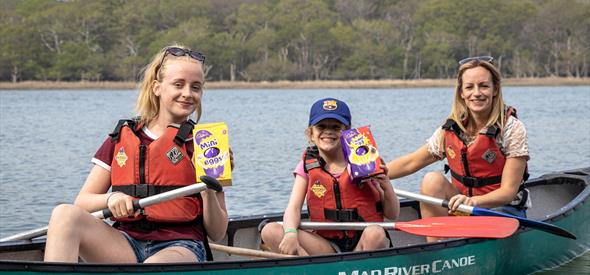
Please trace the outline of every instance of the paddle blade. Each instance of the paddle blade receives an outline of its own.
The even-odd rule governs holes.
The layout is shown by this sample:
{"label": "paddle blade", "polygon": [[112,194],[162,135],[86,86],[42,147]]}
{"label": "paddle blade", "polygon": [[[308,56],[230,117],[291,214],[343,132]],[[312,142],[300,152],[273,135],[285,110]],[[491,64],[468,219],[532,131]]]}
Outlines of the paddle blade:
{"label": "paddle blade", "polygon": [[573,234],[566,230],[560,227],[545,222],[537,221],[522,217],[512,215],[500,212],[489,210],[484,208],[474,207],[471,214],[478,216],[491,216],[512,218],[517,220],[523,226],[532,228],[544,231],[553,234],[565,237],[572,239],[578,238]]}
{"label": "paddle blade", "polygon": [[486,238],[505,238],[511,236],[518,228],[519,222],[513,218],[495,217],[455,216],[450,217],[434,217],[421,219],[408,222],[395,222],[395,229],[412,234],[426,236],[446,238],[461,238],[465,237]]}

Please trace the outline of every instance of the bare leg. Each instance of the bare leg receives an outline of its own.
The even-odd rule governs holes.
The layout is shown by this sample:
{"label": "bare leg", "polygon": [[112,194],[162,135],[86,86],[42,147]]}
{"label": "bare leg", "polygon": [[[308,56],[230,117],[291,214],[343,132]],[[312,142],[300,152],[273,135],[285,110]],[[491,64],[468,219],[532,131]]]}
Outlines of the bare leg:
{"label": "bare leg", "polygon": [[384,229],[380,226],[376,225],[367,226],[363,231],[359,242],[353,251],[362,251],[380,249],[388,247],[389,241],[386,236]]}
{"label": "bare leg", "polygon": [[[303,256],[311,255],[328,254],[336,252],[327,240],[317,234],[302,230],[298,230],[298,240],[299,244],[298,251],[298,255]],[[268,223],[263,229],[261,233],[261,237],[265,244],[266,244],[270,247],[272,251],[280,253],[279,245],[283,238],[283,229],[282,225],[275,223]]]}
{"label": "bare leg", "polygon": [[264,226],[261,232],[261,238],[263,243],[265,244],[274,252],[280,253],[279,245],[282,240],[283,236],[283,229],[282,225],[272,222],[274,223],[269,223]]}
{"label": "bare leg", "polygon": [[[261,232],[261,239],[272,251],[277,253],[281,253],[279,247],[284,235],[282,225],[273,222],[268,224],[264,226]],[[297,254],[301,256],[308,255],[308,253],[300,244],[297,250]],[[298,234],[301,232],[299,230]],[[299,237],[298,240],[299,242]]]}
{"label": "bare leg", "polygon": [[53,211],[49,224],[44,261],[65,262],[78,262],[79,257],[89,262],[136,263],[136,257],[130,245],[122,233],[89,214],[88,212],[78,206],[63,204],[58,206]]}
{"label": "bare leg", "polygon": [[158,263],[169,262],[167,263],[174,262],[198,262],[196,255],[188,249],[184,247],[176,246],[172,246],[161,250],[153,255],[147,258],[143,263]]}
{"label": "bare leg", "polygon": [[[424,177],[421,186],[421,193],[425,195],[447,200],[454,195],[458,194],[458,190],[439,172],[428,172]],[[448,216],[448,210],[449,209],[425,203],[420,203],[421,214],[423,218],[439,216]],[[440,238],[427,237],[427,242],[435,242],[439,240],[444,240]]]}

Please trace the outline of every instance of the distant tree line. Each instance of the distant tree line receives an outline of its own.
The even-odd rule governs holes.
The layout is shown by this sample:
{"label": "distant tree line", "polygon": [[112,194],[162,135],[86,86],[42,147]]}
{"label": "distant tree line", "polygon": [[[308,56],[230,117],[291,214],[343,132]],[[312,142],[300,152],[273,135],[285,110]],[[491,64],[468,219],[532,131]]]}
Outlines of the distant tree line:
{"label": "distant tree line", "polygon": [[590,1],[586,0],[285,0],[99,0],[1,0],[0,8],[0,81],[23,81],[28,80],[59,81],[136,81],[141,70],[158,50],[173,42],[179,42],[207,55],[206,70],[208,80],[250,81],[305,80],[450,78],[455,75],[458,60],[468,56],[493,55],[504,76],[513,77],[536,77],[555,76],[588,77],[590,65]]}

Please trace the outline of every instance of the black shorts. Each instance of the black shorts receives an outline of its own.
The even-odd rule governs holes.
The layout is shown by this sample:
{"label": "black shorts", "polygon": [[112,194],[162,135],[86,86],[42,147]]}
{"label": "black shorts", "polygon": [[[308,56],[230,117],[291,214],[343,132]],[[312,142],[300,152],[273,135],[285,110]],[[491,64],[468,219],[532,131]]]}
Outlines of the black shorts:
{"label": "black shorts", "polygon": [[[354,238],[347,238],[349,237],[341,238],[326,238],[337,253],[345,252],[349,252],[353,251],[356,246],[357,246],[363,231],[359,231],[355,236]],[[393,247],[392,242],[389,234],[387,230],[384,229],[386,237],[389,241],[389,247]]]}

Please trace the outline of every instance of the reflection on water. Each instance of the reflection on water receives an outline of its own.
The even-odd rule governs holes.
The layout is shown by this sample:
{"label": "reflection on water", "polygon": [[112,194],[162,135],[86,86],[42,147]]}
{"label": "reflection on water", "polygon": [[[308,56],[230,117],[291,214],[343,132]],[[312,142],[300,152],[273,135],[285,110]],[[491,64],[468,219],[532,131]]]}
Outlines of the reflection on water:
{"label": "reflection on water", "polygon": [[[419,147],[444,120],[450,109],[452,88],[434,88],[430,89],[276,90],[217,90],[205,91],[202,122],[226,122],[229,128],[231,147],[234,153],[236,168],[233,174],[233,186],[226,190],[228,209],[231,216],[250,215],[284,211],[293,181],[291,172],[298,161],[306,144],[303,133],[307,125],[309,108],[319,98],[336,97],[345,101],[351,106],[353,126],[370,125],[381,154],[386,161],[410,152]],[[136,91],[87,90],[83,91],[0,91],[0,237],[46,225],[52,208],[61,203],[71,203],[82,185],[91,166],[90,159],[119,119],[131,117]],[[503,89],[506,102],[516,107],[520,118],[527,127],[531,157],[529,168],[532,177],[556,171],[590,166],[590,95],[588,87],[510,87]],[[428,171],[443,169],[443,163],[437,163],[413,175],[393,181],[394,186],[416,192],[421,178]],[[587,266],[589,256],[586,256],[577,263]]]}

